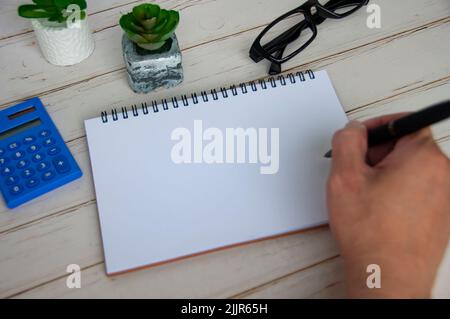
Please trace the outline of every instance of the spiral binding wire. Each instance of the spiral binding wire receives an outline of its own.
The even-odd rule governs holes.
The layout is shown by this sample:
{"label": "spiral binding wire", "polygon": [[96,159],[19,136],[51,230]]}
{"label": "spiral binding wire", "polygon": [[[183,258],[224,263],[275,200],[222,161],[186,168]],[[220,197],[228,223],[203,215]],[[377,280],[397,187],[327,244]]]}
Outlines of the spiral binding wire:
{"label": "spiral binding wire", "polygon": [[307,77],[311,80],[315,80],[315,75],[311,69],[303,72],[290,73],[286,75],[282,75],[265,79],[258,80],[258,83],[253,81],[248,83],[242,83],[237,86],[232,84],[229,88],[220,87],[220,93],[215,89],[210,90],[210,94],[206,91],[201,91],[199,95],[195,92],[190,94],[190,96],[184,95],[181,96],[181,101],[174,96],[168,100],[163,98],[159,104],[155,99],[148,104],[144,101],[139,108],[137,105],[132,105],[130,112],[128,107],[121,107],[120,111],[116,108],[111,108],[110,116],[106,110],[101,112],[101,116],[100,117],[103,123],[107,123],[110,119],[113,121],[117,121],[121,118],[125,120],[131,117],[135,117],[139,116],[139,109],[141,109],[143,115],[147,115],[152,111],[157,114],[161,110],[165,111],[170,109],[170,105],[175,109],[181,106],[190,106],[190,100],[195,105],[200,102],[207,103],[213,100],[217,100],[220,98],[228,98],[231,96],[236,96],[239,94],[246,94],[250,91],[257,92],[259,89],[264,90],[271,88],[276,88],[278,85],[285,86],[289,83],[294,85],[298,81],[303,82],[307,81]]}

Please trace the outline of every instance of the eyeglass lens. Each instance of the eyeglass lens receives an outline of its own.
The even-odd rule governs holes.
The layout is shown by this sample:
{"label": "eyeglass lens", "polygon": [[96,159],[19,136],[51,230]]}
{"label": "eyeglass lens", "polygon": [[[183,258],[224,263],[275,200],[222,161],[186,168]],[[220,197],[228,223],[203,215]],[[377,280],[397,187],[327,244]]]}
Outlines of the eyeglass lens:
{"label": "eyeglass lens", "polygon": [[[280,58],[280,50],[283,50],[283,56],[287,56],[296,51],[308,42],[314,35],[307,23],[304,14],[296,12],[286,17],[274,25],[261,39],[260,43],[270,54],[273,58]],[[275,40],[275,44],[271,44]]]}

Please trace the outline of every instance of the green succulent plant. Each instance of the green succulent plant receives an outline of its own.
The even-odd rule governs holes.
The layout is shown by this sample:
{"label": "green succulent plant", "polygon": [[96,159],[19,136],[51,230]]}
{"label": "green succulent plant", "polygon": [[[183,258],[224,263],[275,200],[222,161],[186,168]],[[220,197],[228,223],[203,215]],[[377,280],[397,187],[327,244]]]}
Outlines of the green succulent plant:
{"label": "green succulent plant", "polygon": [[160,49],[171,37],[179,23],[179,15],[178,11],[161,9],[158,5],[148,3],[135,6],[131,12],[122,16],[120,20],[120,25],[131,41],[135,42],[140,47],[147,50],[154,51]]}
{"label": "green succulent plant", "polygon": [[71,11],[67,9],[69,5],[77,5],[80,9],[80,18],[83,19],[86,17],[86,12],[87,4],[85,0],[32,0],[33,4],[28,4],[19,6],[18,11],[19,16],[26,18],[35,19],[46,19],[53,22],[61,22],[59,23],[66,22],[69,15],[65,13],[71,13]]}

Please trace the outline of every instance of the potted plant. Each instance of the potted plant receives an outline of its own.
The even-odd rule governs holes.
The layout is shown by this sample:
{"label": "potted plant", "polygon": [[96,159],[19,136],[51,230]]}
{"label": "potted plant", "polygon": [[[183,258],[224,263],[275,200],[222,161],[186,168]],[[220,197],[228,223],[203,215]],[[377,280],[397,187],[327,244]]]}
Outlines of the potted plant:
{"label": "potted plant", "polygon": [[157,5],[148,3],[139,5],[133,8],[132,12],[123,15],[120,20],[120,25],[124,32],[122,43],[123,54],[127,69],[128,81],[134,92],[141,93],[147,93],[161,87],[171,87],[177,85],[183,81],[182,57],[175,32],[179,22],[179,13],[173,10],[168,10],[162,9]]}
{"label": "potted plant", "polygon": [[22,17],[30,19],[36,35],[39,45],[44,56],[51,64],[63,66],[72,65],[80,62],[90,56],[94,49],[94,41],[88,26],[86,15],[87,4],[85,0],[33,0],[33,4],[27,4],[19,6],[18,10],[18,14]]}

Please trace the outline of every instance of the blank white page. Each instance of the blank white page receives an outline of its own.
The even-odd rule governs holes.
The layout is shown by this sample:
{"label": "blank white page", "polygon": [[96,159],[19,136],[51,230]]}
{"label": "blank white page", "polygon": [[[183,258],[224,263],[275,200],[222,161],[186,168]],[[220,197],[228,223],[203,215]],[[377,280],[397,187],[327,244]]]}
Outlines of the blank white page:
{"label": "blank white page", "polygon": [[[345,125],[347,119],[326,72],[315,72],[315,79],[297,80],[293,85],[288,77],[284,86],[278,79],[274,89],[268,81],[264,91],[258,82],[256,92],[248,85],[248,93],[244,95],[238,85],[236,97],[228,90],[229,98],[223,98],[219,89],[217,101],[210,95],[205,103],[199,93],[197,105],[190,98],[188,107],[178,98],[179,107],[175,109],[169,99],[167,111],[159,104],[159,112],[153,113],[151,106],[147,115],[139,106],[137,118],[128,108],[128,118],[124,120],[119,112],[117,121],[113,121],[109,113],[107,123],[103,123],[101,118],[90,119],[85,122],[101,227],[107,274],[113,274],[140,267],[164,262],[228,246],[283,234],[326,223],[325,187],[330,162],[322,157],[329,148],[333,133]],[[186,128],[193,134],[195,120],[202,120],[203,131],[209,128],[219,128],[225,134],[227,128],[269,128],[279,128],[279,171],[275,174],[260,174],[261,163],[207,163],[177,164],[171,158],[172,147],[179,142],[170,138],[175,128]],[[210,142],[203,141],[204,147]],[[224,159],[226,152],[224,140]]]}

